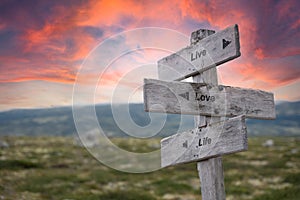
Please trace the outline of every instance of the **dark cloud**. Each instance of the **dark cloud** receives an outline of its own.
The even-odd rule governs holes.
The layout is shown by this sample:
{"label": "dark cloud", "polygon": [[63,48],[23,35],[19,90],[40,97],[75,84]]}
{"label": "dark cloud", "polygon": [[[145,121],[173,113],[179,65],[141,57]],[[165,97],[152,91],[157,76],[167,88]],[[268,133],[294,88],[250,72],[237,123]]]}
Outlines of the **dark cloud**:
{"label": "dark cloud", "polygon": [[261,1],[265,3],[255,7],[254,12],[256,20],[256,32],[257,36],[255,42],[257,47],[256,52],[256,56],[261,59],[264,58],[275,58],[288,56],[299,55],[300,53],[300,22],[299,24],[300,14],[299,10],[300,6],[300,1],[292,0],[285,1],[280,1],[272,3],[268,1]]}
{"label": "dark cloud", "polygon": [[0,20],[6,23],[9,28],[15,30],[23,30],[29,28],[42,28],[45,23],[50,20],[53,20],[54,8],[58,5],[59,1],[50,1],[28,0],[10,0],[6,1],[1,1],[0,6]]}
{"label": "dark cloud", "polygon": [[19,44],[17,40],[17,36],[18,36],[16,32],[9,30],[5,30],[0,32],[0,55],[4,56],[8,56],[14,53],[16,53],[16,50],[18,50],[20,44]]}
{"label": "dark cloud", "polygon": [[92,26],[83,26],[82,29],[84,32],[93,37],[96,39],[101,38],[103,35],[103,30],[101,28]]}

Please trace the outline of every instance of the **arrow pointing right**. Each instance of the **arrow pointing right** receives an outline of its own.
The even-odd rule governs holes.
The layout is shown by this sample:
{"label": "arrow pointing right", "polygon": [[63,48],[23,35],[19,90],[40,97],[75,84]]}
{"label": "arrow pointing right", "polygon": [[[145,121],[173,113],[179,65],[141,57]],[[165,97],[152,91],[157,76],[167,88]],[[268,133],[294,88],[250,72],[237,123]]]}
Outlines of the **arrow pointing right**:
{"label": "arrow pointing right", "polygon": [[231,42],[232,41],[228,41],[224,39],[222,40],[223,44],[223,49],[225,49]]}
{"label": "arrow pointing right", "polygon": [[[189,77],[202,72],[236,58],[241,55],[240,48],[238,26],[234,25],[223,30],[215,33],[197,42],[197,43],[180,50],[177,52],[166,57],[165,57],[158,61],[158,76],[160,80],[182,80]],[[230,41],[224,39],[230,39]]]}

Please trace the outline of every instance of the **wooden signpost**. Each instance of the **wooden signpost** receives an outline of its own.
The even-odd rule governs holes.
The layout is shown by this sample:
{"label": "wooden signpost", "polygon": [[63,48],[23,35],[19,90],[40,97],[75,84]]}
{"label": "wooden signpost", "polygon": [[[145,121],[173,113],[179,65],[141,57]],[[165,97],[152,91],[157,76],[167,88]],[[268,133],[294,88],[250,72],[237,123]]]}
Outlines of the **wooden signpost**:
{"label": "wooden signpost", "polygon": [[[161,165],[164,167],[191,162],[197,162],[197,166],[201,183],[202,200],[222,200],[226,199],[221,155],[224,155],[247,150],[248,146],[245,118],[270,119],[275,119],[275,114],[274,97],[272,93],[259,90],[246,89],[234,87],[218,85],[216,66],[240,56],[240,51],[238,27],[239,26],[235,25],[216,33],[211,30],[199,30],[192,33],[191,41],[191,45],[173,54],[158,61],[158,66],[159,80],[149,79],[145,79],[144,84],[144,102],[145,110],[151,112],[161,112],[181,114],[190,114],[195,115],[195,124],[196,128],[164,138],[161,142]],[[194,83],[178,82],[178,80],[193,76]],[[222,121],[221,117],[233,117]]]}

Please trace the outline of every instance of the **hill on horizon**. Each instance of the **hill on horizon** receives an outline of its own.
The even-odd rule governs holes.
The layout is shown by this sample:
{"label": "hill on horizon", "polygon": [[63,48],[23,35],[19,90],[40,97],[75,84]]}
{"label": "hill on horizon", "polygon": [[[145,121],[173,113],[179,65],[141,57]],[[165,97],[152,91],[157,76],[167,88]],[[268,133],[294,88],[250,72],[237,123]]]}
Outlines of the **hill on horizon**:
{"label": "hill on horizon", "polygon": [[[68,136],[77,134],[73,118],[72,107],[58,107],[56,108],[34,109],[22,109],[0,112],[0,135],[21,135],[36,136],[45,135]],[[300,136],[300,101],[296,102],[281,102],[276,104],[276,120],[261,120],[247,119],[248,136],[266,136],[270,135],[275,136]],[[119,137],[125,137],[128,135],[119,128],[113,118],[112,110],[110,105],[104,104],[106,105],[96,105],[95,108],[99,123],[102,128],[108,136]],[[150,123],[149,113],[145,112],[144,109],[143,104],[130,104],[129,106],[130,116],[135,123],[140,126],[145,126]],[[159,137],[164,137],[176,133],[178,129],[180,121],[180,115],[168,114],[165,125],[161,131],[156,135]],[[193,116],[189,115],[185,115],[183,118],[183,124],[182,129],[185,130],[193,128]],[[119,106],[128,106],[120,104]]]}

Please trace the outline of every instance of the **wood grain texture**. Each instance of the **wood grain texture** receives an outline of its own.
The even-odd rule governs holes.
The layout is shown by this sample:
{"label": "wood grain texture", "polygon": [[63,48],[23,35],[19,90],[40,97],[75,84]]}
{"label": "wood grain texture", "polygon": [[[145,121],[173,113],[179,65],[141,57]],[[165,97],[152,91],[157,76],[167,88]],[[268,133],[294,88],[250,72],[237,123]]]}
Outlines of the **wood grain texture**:
{"label": "wood grain texture", "polygon": [[189,46],[177,52],[158,61],[158,74],[160,80],[181,80],[190,76],[197,74],[240,56],[240,48],[238,26],[234,25],[214,34],[211,35],[201,40],[195,44]]}
{"label": "wood grain texture", "polygon": [[172,82],[156,80],[154,79],[144,79],[144,105],[145,111],[154,112],[162,112],[178,114],[188,114],[197,115],[199,114],[207,116],[221,116],[232,117],[244,114],[247,118],[266,119],[275,119],[275,107],[273,94],[265,91],[239,88],[238,87],[206,85],[202,83],[193,83],[172,81]]}
{"label": "wood grain texture", "polygon": [[161,140],[161,162],[163,167],[196,161],[203,160],[213,157],[243,151],[248,149],[247,140],[247,134],[244,116],[239,116],[222,122],[215,123],[210,125],[205,128],[197,128],[184,132],[176,134]]}
{"label": "wood grain texture", "polygon": [[226,198],[224,180],[222,161],[222,157],[216,157],[218,158],[213,158],[200,162],[197,163],[197,168],[199,173],[199,177],[201,181],[201,187],[202,199],[205,200],[225,200]]}
{"label": "wood grain texture", "polygon": [[213,30],[204,29],[200,29],[198,30],[197,30],[191,33],[190,41],[190,45],[196,45],[198,42],[207,37],[210,35],[214,34],[216,32]]}

